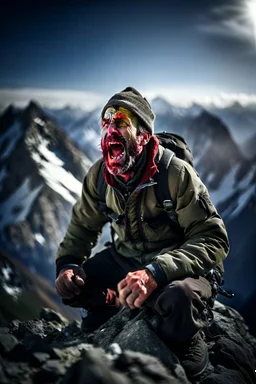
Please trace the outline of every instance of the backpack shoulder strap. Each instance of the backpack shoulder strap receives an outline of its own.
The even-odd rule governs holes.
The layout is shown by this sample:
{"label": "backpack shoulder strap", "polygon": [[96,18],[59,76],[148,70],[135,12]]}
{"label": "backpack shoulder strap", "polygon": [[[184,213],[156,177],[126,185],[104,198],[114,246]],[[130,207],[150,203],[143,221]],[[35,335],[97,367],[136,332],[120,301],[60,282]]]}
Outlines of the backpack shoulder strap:
{"label": "backpack shoulder strap", "polygon": [[169,149],[165,148],[164,149],[163,154],[160,160],[159,159],[158,168],[159,172],[157,172],[154,178],[154,180],[158,183],[156,184],[155,185],[155,190],[156,198],[159,204],[162,205],[165,200],[170,200],[170,195],[168,183],[168,169],[172,159],[174,155],[174,152]]}
{"label": "backpack shoulder strap", "polygon": [[106,188],[107,190],[107,185],[104,178],[104,173],[105,165],[103,161],[100,167],[97,179],[97,190],[100,198],[100,202],[104,204],[106,199],[105,200]]}
{"label": "backpack shoulder strap", "polygon": [[159,172],[155,174],[154,180],[157,182],[154,187],[156,198],[158,203],[163,206],[168,216],[173,222],[177,223],[177,215],[175,211],[175,204],[172,199],[170,195],[169,187],[168,182],[168,169],[174,155],[174,152],[167,148],[164,148],[163,154],[158,164],[158,168]]}

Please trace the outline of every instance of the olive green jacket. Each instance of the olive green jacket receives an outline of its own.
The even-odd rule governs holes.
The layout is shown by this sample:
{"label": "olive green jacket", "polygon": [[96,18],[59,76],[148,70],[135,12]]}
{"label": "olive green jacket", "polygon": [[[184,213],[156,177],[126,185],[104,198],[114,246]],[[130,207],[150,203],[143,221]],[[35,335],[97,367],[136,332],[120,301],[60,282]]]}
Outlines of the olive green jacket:
{"label": "olive green jacket", "polygon": [[[109,208],[119,215],[123,214],[125,219],[119,224],[112,220],[111,225],[113,229],[115,247],[119,254],[127,258],[134,258],[140,262],[142,266],[153,265],[162,271],[166,282],[190,276],[203,275],[211,269],[217,266],[223,271],[223,261],[227,255],[229,248],[227,233],[223,222],[210,199],[207,189],[191,166],[182,160],[174,156],[168,168],[170,196],[176,205],[176,212],[179,226],[175,225],[168,217],[162,205],[157,202],[154,191],[154,180],[150,180],[133,191],[126,201],[120,191],[108,185],[106,192],[106,203]],[[99,159],[90,169],[84,179],[82,194],[74,206],[70,223],[65,236],[59,247],[56,258],[57,269],[70,262],[81,265],[89,256],[99,237],[103,226],[108,221],[105,215],[99,208],[99,195],[97,189],[97,178],[103,159]],[[161,159],[163,147],[159,146],[159,155]]]}

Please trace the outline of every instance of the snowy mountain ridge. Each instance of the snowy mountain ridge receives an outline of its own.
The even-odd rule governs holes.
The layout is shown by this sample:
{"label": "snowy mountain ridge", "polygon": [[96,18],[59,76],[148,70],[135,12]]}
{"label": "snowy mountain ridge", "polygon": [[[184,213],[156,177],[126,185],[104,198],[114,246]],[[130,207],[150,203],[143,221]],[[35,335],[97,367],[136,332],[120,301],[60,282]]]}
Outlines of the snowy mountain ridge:
{"label": "snowy mountain ridge", "polygon": [[20,260],[26,263],[30,269],[42,274],[46,277],[54,276],[54,259],[57,247],[63,236],[69,221],[72,207],[81,192],[83,178],[91,164],[90,160],[77,149],[63,132],[43,111],[40,106],[35,103],[31,103],[24,111],[17,112],[10,108],[0,119],[0,141],[3,155],[0,159],[0,176],[1,180],[0,199],[0,235],[1,249],[15,256]]}

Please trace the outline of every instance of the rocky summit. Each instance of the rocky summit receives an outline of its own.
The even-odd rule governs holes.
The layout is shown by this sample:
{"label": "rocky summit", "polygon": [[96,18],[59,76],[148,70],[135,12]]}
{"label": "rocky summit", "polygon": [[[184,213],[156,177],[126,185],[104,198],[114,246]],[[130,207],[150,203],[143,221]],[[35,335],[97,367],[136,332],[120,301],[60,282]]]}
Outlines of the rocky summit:
{"label": "rocky summit", "polygon": [[8,327],[0,328],[0,380],[1,384],[18,383],[27,384],[31,383],[92,384],[151,384],[156,383],[167,384],[184,384],[188,383],[207,384],[256,384],[255,372],[256,366],[256,339],[251,336],[240,314],[233,309],[216,302],[213,310],[214,320],[204,335],[209,351],[209,363],[203,374],[195,381],[189,381],[177,357],[157,335],[155,331],[158,319],[144,309],[136,310],[123,309],[93,333],[85,333],[81,331],[79,321],[69,322],[57,312],[46,308],[41,310],[40,318],[23,322],[15,320],[10,323]]}

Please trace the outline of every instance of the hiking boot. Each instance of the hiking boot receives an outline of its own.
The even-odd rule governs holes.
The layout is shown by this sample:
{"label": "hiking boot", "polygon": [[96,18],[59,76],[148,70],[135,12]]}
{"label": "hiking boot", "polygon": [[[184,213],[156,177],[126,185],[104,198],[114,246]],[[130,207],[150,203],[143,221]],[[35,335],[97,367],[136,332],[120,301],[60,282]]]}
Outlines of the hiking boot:
{"label": "hiking boot", "polygon": [[111,317],[118,313],[121,308],[120,306],[104,306],[100,307],[96,307],[92,309],[85,311],[84,316],[82,319],[81,327],[82,331],[87,332],[93,332],[103,324],[108,321]]}
{"label": "hiking boot", "polygon": [[177,351],[175,347],[174,351],[177,355],[189,379],[190,378],[194,378],[202,374],[206,368],[209,360],[208,352],[208,348],[201,335],[199,331],[189,342],[185,343],[180,343],[177,347]]}

